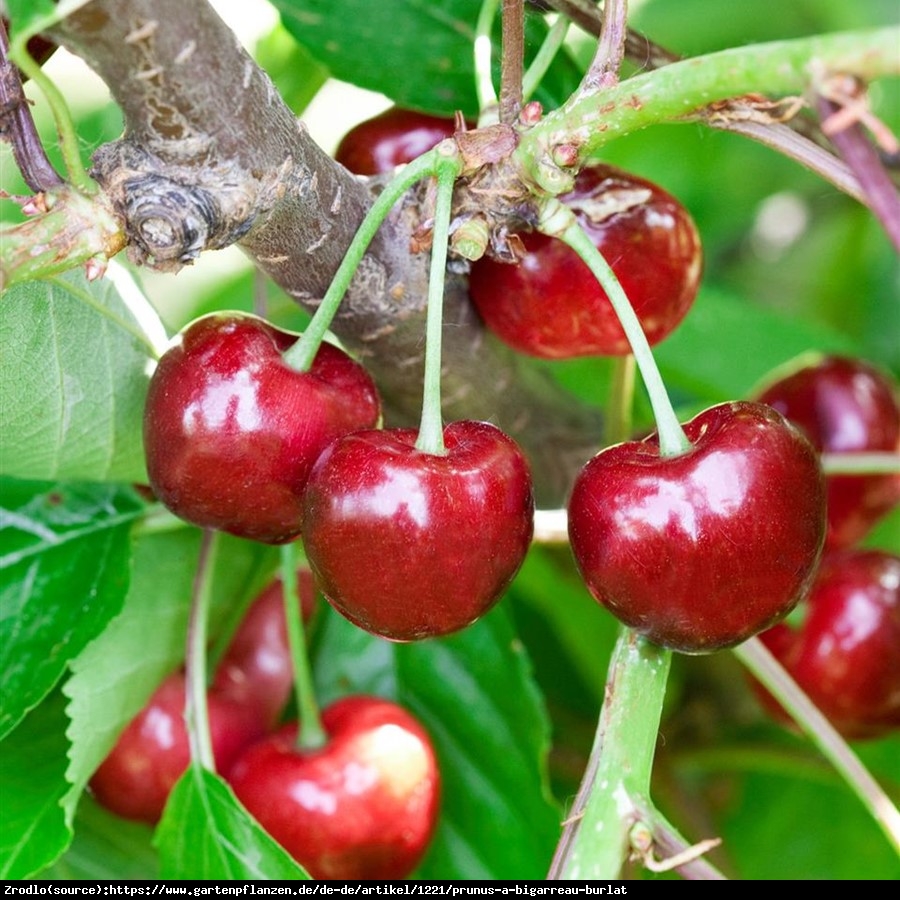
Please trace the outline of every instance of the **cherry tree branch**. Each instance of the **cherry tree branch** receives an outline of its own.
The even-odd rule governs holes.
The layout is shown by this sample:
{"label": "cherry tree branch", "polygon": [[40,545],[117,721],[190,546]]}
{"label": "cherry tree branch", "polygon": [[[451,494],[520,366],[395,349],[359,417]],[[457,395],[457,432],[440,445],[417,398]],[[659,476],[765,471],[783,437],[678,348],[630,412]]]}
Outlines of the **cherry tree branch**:
{"label": "cherry tree branch", "polygon": [[[380,185],[353,177],[316,145],[263,73],[207,3],[178,0],[94,0],[53,28],[50,36],[85,59],[108,85],[127,122],[125,137],[96,151],[92,173],[124,223],[131,260],[165,271],[176,271],[204,251],[235,243],[301,306],[316,309]],[[472,418],[491,420],[521,443],[533,467],[538,501],[558,506],[567,492],[575,473],[598,446],[603,425],[599,411],[574,399],[541,370],[488,335],[469,302],[464,274],[455,266],[446,281],[443,403],[445,419]],[[410,253],[410,242],[429,214],[423,189],[401,202],[373,239],[331,327],[371,371],[383,395],[387,424],[416,425],[420,408],[429,253]]]}

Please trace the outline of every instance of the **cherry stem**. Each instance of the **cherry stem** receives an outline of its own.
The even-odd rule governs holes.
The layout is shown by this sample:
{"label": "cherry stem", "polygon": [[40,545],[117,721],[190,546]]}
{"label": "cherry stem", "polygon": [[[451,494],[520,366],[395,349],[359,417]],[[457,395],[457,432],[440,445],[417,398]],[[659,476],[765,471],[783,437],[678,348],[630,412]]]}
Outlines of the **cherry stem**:
{"label": "cherry stem", "polygon": [[370,243],[393,207],[412,186],[426,176],[433,174],[435,169],[436,151],[431,150],[404,166],[380,193],[367,213],[354,236],[319,306],[300,339],[285,352],[282,357],[286,364],[301,372],[309,370],[328,329]]}
{"label": "cherry stem", "polygon": [[478,126],[482,127],[496,123],[499,119],[499,101],[493,81],[492,64],[492,31],[499,5],[499,0],[483,0],[476,24],[473,48],[475,87],[479,108]]}
{"label": "cherry stem", "polygon": [[208,719],[206,657],[207,627],[212,585],[212,577],[218,543],[218,533],[211,530],[204,530],[192,591],[192,602],[188,627],[188,639],[186,655],[186,681],[185,718],[188,735],[191,759],[205,769],[215,771],[215,765]]}
{"label": "cherry stem", "polygon": [[608,673],[603,705],[600,713],[593,747],[580,788],[563,828],[563,832],[547,878],[581,880],[618,878],[628,850],[630,831],[636,822],[645,820],[642,811],[652,807],[648,799],[651,773],[672,653],[649,642],[630,630],[623,628],[614,649]]}
{"label": "cherry stem", "polygon": [[67,171],[69,181],[85,195],[90,196],[99,191],[99,186],[89,177],[80,157],[78,136],[65,99],[54,83],[46,76],[41,67],[30,55],[27,50],[27,40],[46,26],[58,21],[58,15],[54,14],[47,21],[41,20],[32,24],[28,31],[17,33],[10,43],[10,58],[37,86],[41,90],[53,116],[59,138],[60,149]]}
{"label": "cherry stem", "polygon": [[502,13],[502,43],[500,105],[499,114],[501,123],[512,124],[517,120],[522,106],[524,57],[524,0],[503,0]]}
{"label": "cherry stem", "polygon": [[827,475],[857,475],[862,476],[876,474],[900,474],[900,453],[882,452],[847,452],[845,453],[823,453],[820,458],[823,471]]}
{"label": "cherry stem", "polygon": [[443,299],[453,190],[462,166],[453,140],[446,140],[437,146],[436,169],[437,182],[427,306],[422,415],[416,445],[419,451],[435,455],[445,455],[441,401],[441,360],[443,317]]}
{"label": "cherry stem", "polygon": [[295,693],[297,702],[299,726],[297,736],[297,746],[303,750],[321,748],[327,743],[327,734],[322,723],[318,704],[316,700],[300,602],[297,590],[297,569],[299,563],[296,544],[292,542],[280,546],[280,564],[285,616],[291,656],[293,665]]}
{"label": "cherry stem", "polygon": [[618,83],[619,73],[624,56],[625,41],[627,33],[627,0],[605,0],[603,8],[603,22],[594,58],[578,90],[578,96],[585,96]]}
{"label": "cherry stem", "polygon": [[608,296],[627,338],[649,397],[659,436],[660,456],[664,458],[683,454],[689,450],[691,445],[677,418],[645,335],[631,304],[609,264],[577,221],[571,210],[559,201],[551,199],[545,208],[541,223],[541,230],[560,239],[575,251],[590,269]]}
{"label": "cherry stem", "polygon": [[831,762],[882,829],[894,849],[900,852],[900,812],[842,737],[758,638],[752,638],[734,649],[734,653],[748,669],[775,697],[826,758]]}
{"label": "cherry stem", "polygon": [[536,90],[558,52],[563,45],[571,23],[569,19],[564,16],[559,16],[550,28],[541,46],[524,73],[522,89],[523,101],[528,99]]}
{"label": "cherry stem", "polygon": [[613,375],[605,424],[605,442],[607,446],[627,439],[631,435],[633,399],[635,386],[635,358],[631,353],[627,355],[613,358]]}

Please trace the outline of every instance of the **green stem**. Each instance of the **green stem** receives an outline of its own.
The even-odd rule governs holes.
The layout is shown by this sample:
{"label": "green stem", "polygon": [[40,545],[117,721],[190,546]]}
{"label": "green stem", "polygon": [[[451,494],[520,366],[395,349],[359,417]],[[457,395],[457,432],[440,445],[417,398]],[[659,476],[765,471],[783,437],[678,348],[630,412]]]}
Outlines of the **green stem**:
{"label": "green stem", "polygon": [[453,189],[462,165],[453,143],[449,141],[440,144],[436,165],[437,185],[428,294],[422,414],[416,444],[417,450],[435,455],[445,455],[441,402],[441,360],[443,317],[443,298]]}
{"label": "green stem", "polygon": [[900,474],[900,454],[896,453],[861,452],[855,453],[847,452],[845,453],[823,453],[821,457],[822,468],[826,475],[851,475]]}
{"label": "green stem", "polygon": [[805,92],[810,84],[829,71],[851,73],[866,80],[900,73],[900,57],[897,53],[900,27],[888,27],[743,46],[673,63],[655,71],[638,74],[596,94],[577,95],[525,133],[514,155],[521,170],[534,184],[553,194],[570,189],[571,173],[563,173],[552,161],[551,149],[565,133],[567,143],[577,144],[582,160],[595,156],[606,143],[650,125],[670,121],[691,121],[687,117],[711,103],[753,92],[779,95]]}
{"label": "green stem", "polygon": [[569,820],[573,827],[563,837],[549,877],[576,880],[617,879],[627,854],[630,832],[635,822],[643,820],[641,810],[651,808],[648,800],[651,772],[672,652],[652,644],[628,629],[623,628],[613,653],[607,681],[604,704],[599,717],[595,741],[585,778]]}
{"label": "green stem", "polygon": [[437,151],[431,150],[405,166],[385,187],[375,200],[355,234],[334,276],[324,297],[301,338],[283,354],[284,361],[298,371],[307,371],[311,366],[319,347],[369,245],[381,225],[400,198],[418,181],[434,172]]}
{"label": "green stem", "polygon": [[523,76],[523,99],[527,100],[536,90],[564,42],[571,22],[566,16],[559,16],[551,27],[540,48]]}
{"label": "green stem", "polygon": [[[618,317],[629,343],[649,397],[659,436],[660,452],[661,457],[677,456],[689,450],[691,446],[676,416],[648,342],[636,314],[611,268],[569,209],[559,202],[550,202],[547,207],[548,215],[541,221],[550,227],[541,229],[556,236],[570,246],[588,266],[605,291]],[[557,226],[561,221],[569,222],[562,229]]]}
{"label": "green stem", "polygon": [[734,649],[735,654],[756,678],[770,691],[817,747],[839,772],[881,828],[896,851],[900,854],[900,812],[845,741],[758,638],[752,638]]}
{"label": "green stem", "polygon": [[37,86],[43,94],[53,115],[59,138],[61,152],[67,170],[68,180],[84,194],[90,196],[99,191],[99,186],[89,177],[80,157],[78,136],[70,113],[63,95],[46,75],[39,64],[33,60],[26,48],[27,41],[33,32],[18,34],[10,43],[10,58]]}
{"label": "green stem", "polygon": [[475,38],[473,43],[475,86],[479,109],[478,127],[494,124],[499,120],[499,103],[492,75],[492,30],[500,0],[483,0],[475,28]]}
{"label": "green stem", "polygon": [[300,602],[297,591],[297,569],[298,563],[295,542],[281,545],[281,576],[286,623],[293,666],[299,725],[296,745],[303,750],[320,748],[327,743],[327,735],[322,723],[313,683]]}
{"label": "green stem", "polygon": [[605,442],[607,446],[624,441],[630,436],[632,427],[632,413],[635,382],[635,358],[632,354],[613,358],[613,375],[605,423]]}
{"label": "green stem", "polygon": [[210,530],[204,530],[194,581],[192,601],[188,630],[188,643],[186,657],[186,695],[185,714],[191,757],[200,766],[211,771],[216,771],[208,718],[206,660],[207,626],[211,594],[213,572],[218,543],[218,533]]}

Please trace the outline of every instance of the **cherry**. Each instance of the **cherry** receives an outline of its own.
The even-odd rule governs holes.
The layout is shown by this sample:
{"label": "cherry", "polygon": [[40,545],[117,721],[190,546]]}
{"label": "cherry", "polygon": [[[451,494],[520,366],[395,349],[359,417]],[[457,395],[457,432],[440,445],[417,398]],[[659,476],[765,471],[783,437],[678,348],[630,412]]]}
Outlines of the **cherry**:
{"label": "cherry", "polygon": [[[688,312],[698,291],[702,265],[701,242],[691,217],[681,204],[655,184],[606,165],[583,169],[577,176],[574,191],[559,198],[575,212],[578,221],[615,272],[639,319],[651,346],[672,332]],[[511,265],[485,256],[472,264],[469,287],[472,300],[489,329],[517,351],[539,357],[555,359],[587,355],[626,355],[632,351],[606,293],[580,258],[563,241],[537,233],[521,234],[525,252],[518,264]]]}
{"label": "cherry", "polygon": [[380,416],[380,404],[374,383],[364,369],[338,348],[323,343],[308,373],[289,368],[280,355],[298,338],[255,317],[238,313],[218,313],[196,320],[182,333],[180,341],[163,355],[150,382],[144,417],[144,440],[150,484],[157,497],[176,515],[198,526],[217,529],[267,543],[284,543],[299,535],[300,497],[313,462],[330,442],[347,431],[375,426]]}
{"label": "cherry", "polygon": [[[847,453],[870,451],[900,452],[900,403],[896,387],[886,375],[867,363],[847,357],[827,356],[803,364],[764,389],[758,399],[772,406],[800,428],[820,452]],[[827,479],[828,501],[828,532],[825,545],[831,548],[846,547],[854,544],[867,533],[875,522],[900,502],[900,473],[873,475],[829,475]]]}
{"label": "cherry", "polygon": [[[273,729],[288,700],[293,684],[293,671],[286,626],[281,581],[274,581],[254,599],[217,668],[207,696],[211,743],[217,770],[225,773],[244,749]],[[129,724],[91,779],[91,787],[99,803],[122,817],[154,823],[160,819],[171,789],[190,763],[190,746],[184,715],[186,686],[184,673],[180,671],[165,679],[139,714]],[[315,594],[310,570],[298,569],[298,585],[304,617],[308,617]]]}
{"label": "cherry", "polygon": [[361,431],[347,436],[329,446],[315,465],[305,492],[302,527],[309,563],[327,600],[344,616],[367,631],[399,642],[448,634],[466,627],[488,611],[498,600],[519,569],[529,545],[533,528],[533,497],[529,468],[518,446],[495,426],[483,422],[461,421],[447,425],[443,431],[446,455],[433,455],[416,449],[416,430]]}
{"label": "cherry", "polygon": [[[190,748],[184,717],[186,684],[184,674],[178,671],[165,679],[142,710],[123,731],[112,750],[91,778],[90,786],[99,803],[119,816],[154,824],[160,819],[170,792],[189,764]],[[216,690],[209,690],[207,699],[211,741],[217,771],[226,772],[244,749],[262,737],[268,731],[257,709]]]}
{"label": "cherry", "polygon": [[409,162],[436,146],[441,140],[453,136],[457,128],[453,119],[442,118],[398,107],[391,108],[353,127],[341,140],[335,152],[335,159],[352,172],[359,175],[372,175],[390,173],[398,166]]}
{"label": "cherry", "polygon": [[[875,738],[900,727],[900,557],[883,551],[849,549],[825,555],[798,626],[782,623],[759,636],[825,716],[846,738]],[[772,696],[756,685],[765,706],[780,721],[790,721]]]}
{"label": "cherry", "polygon": [[394,703],[376,697],[356,696],[341,699],[324,710],[322,718],[328,741],[322,748],[302,749],[297,746],[297,723],[290,724],[247,750],[227,775],[236,796],[265,829],[316,879],[404,879],[420,861],[434,832],[439,810],[440,779],[437,761],[427,732],[410,713]]}
{"label": "cherry", "polygon": [[693,447],[681,455],[660,457],[657,435],[608,447],[588,462],[577,478],[569,502],[569,535],[576,562],[592,595],[619,619],[654,642],[685,653],[703,653],[735,645],[765,629],[788,613],[807,591],[819,560],[825,529],[825,486],[817,454],[802,434],[768,406],[748,402],[733,402],[706,409],[683,427]]}
{"label": "cherry", "polygon": [[[255,706],[268,728],[274,725],[286,705],[293,687],[294,675],[284,610],[284,596],[283,583],[279,577],[274,579],[263,589],[252,603],[216,669],[212,688],[246,706]],[[297,592],[304,620],[308,621],[316,609],[316,592],[312,572],[305,567],[297,570]]]}

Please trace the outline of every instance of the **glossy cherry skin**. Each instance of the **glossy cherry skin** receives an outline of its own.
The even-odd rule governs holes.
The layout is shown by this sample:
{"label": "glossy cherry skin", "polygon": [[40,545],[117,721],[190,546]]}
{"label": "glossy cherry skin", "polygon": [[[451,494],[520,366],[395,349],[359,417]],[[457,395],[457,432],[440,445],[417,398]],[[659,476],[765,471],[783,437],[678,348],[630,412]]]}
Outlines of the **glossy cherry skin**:
{"label": "glossy cherry skin", "polygon": [[[897,387],[886,374],[860,360],[845,357],[825,356],[803,365],[769,385],[759,396],[760,401],[771,405],[801,429],[821,453],[848,453],[871,451],[900,453],[900,398]],[[900,503],[900,473],[872,475],[829,475],[827,479],[828,501],[828,531],[825,545],[830,549],[851,546],[860,540],[881,517]]]}
{"label": "glossy cherry skin", "polygon": [[278,330],[256,317],[235,313],[209,315],[194,322],[182,333],[180,342],[163,355],[150,382],[144,417],[144,442],[150,485],[160,501],[178,516],[200,527],[217,529],[266,543],[284,543],[299,535],[300,499],[311,467],[322,450],[337,437],[355,429],[373,427],[380,418],[380,403],[374,383],[364,369],[338,348],[323,343],[309,372],[299,372],[286,365],[280,354],[295,342],[298,336]]}
{"label": "glossy cherry skin", "polygon": [[335,152],[335,159],[352,172],[359,175],[373,175],[391,173],[398,166],[409,162],[431,149],[446,138],[452,137],[456,129],[454,120],[430,115],[397,107],[391,108],[353,127],[341,140]]}
{"label": "glossy cherry skin", "polygon": [[[113,749],[91,778],[90,786],[99,804],[122,817],[154,824],[160,819],[170,792],[187,767],[190,759],[189,741],[184,719],[185,697],[185,675],[180,672],[170,675],[156,690],[144,708],[123,731]],[[210,690],[207,699],[211,741],[217,771],[226,772],[246,747],[263,737],[268,730],[257,709],[218,691]]]}
{"label": "glossy cherry skin", "polygon": [[[900,557],[883,551],[849,549],[825,555],[797,628],[783,622],[759,636],[821,711],[844,736],[852,739],[878,737],[900,727]],[[781,721],[789,721],[786,714],[768,693],[761,692],[766,707]]]}
{"label": "glossy cherry skin", "polygon": [[[689,311],[698,291],[702,267],[702,253],[699,235],[687,210],[665,191],[650,182],[606,165],[586,168],[577,176],[574,191],[559,198],[575,211],[576,217],[616,274],[639,319],[651,346],[670,334]],[[520,235],[526,251],[520,262],[511,265],[485,256],[472,265],[469,288],[472,300],[489,329],[517,351],[538,357],[558,359],[589,355],[621,356],[632,352],[609,299],[584,262],[562,241],[535,232]]]}
{"label": "glossy cherry skin", "polygon": [[679,456],[660,458],[657,436],[608,447],[592,459],[577,477],[569,503],[569,535],[576,562],[592,595],[619,619],[655,643],[686,653],[702,653],[736,645],[783,618],[807,592],[819,560],[825,532],[825,488],[818,457],[810,443],[770,407],[746,401],[711,407],[683,426],[693,448]]}
{"label": "glossy cherry skin", "polygon": [[356,696],[341,699],[325,710],[322,717],[328,739],[323,748],[298,749],[296,723],[289,725],[247,750],[227,777],[238,799],[274,839],[280,843],[315,879],[402,879],[409,875],[422,858],[434,833],[440,806],[440,774],[430,738],[418,721],[399,705],[376,697]]}
{"label": "glossy cherry skin", "polygon": [[328,447],[313,469],[304,498],[303,531],[307,558],[325,598],[344,616],[371,633],[400,642],[448,634],[466,627],[488,611],[498,600],[521,566],[532,536],[534,506],[530,471],[519,447],[492,424],[461,420],[444,428],[445,455],[432,455],[415,449],[416,430],[365,431],[349,435]]}
{"label": "glossy cherry skin", "polygon": [[[293,668],[284,609],[283,583],[279,577],[271,581],[253,601],[216,669],[213,685],[213,689],[244,705],[255,707],[268,728],[274,725],[284,709],[293,689]],[[297,571],[297,593],[304,621],[309,621],[316,608],[316,591],[311,570],[302,568]]]}
{"label": "glossy cherry skin", "polygon": [[[274,581],[254,599],[217,667],[213,683],[207,693],[211,740],[217,771],[226,772],[244,749],[271,731],[286,706],[293,687],[293,673],[280,581]],[[133,718],[91,780],[91,787],[99,803],[122,817],[154,823],[159,820],[172,787],[188,766],[191,751],[184,717],[185,699],[185,674],[179,671],[165,679],[138,715]],[[298,570],[298,585],[304,617],[308,617],[315,596],[310,570]]]}

